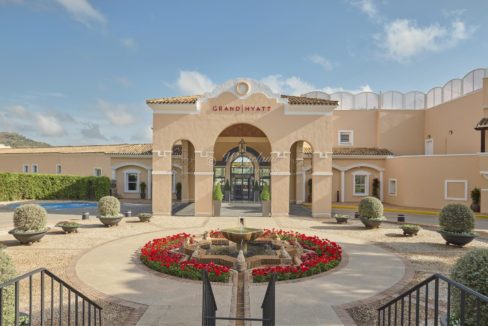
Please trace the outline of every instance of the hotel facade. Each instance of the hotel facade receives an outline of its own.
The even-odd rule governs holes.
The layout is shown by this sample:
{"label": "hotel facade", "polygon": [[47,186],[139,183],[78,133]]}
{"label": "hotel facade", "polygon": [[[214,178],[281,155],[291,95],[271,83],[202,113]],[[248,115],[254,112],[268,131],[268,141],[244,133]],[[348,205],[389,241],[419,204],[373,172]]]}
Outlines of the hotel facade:
{"label": "hotel facade", "polygon": [[488,156],[485,152],[485,131],[488,127],[488,69],[475,69],[461,78],[451,80],[441,87],[434,87],[429,92],[337,93],[310,92],[301,96],[276,95],[266,85],[250,79],[240,78],[229,81],[202,95],[151,99],[146,101],[153,113],[153,144],[134,144],[11,149],[0,147],[0,172],[65,174],[106,176],[114,180],[113,192],[121,198],[132,199],[140,198],[140,186],[143,181],[147,187],[147,198],[152,200],[153,212],[158,215],[170,215],[175,202],[193,202],[196,216],[212,216],[212,188],[216,182],[229,183],[232,202],[253,201],[258,188],[268,183],[271,190],[271,211],[274,216],[289,215],[290,204],[310,203],[312,217],[330,216],[333,202],[359,202],[364,196],[375,195],[385,203],[402,206],[438,209],[451,201],[471,205],[470,192],[473,188],[481,188],[481,211],[488,214]]}

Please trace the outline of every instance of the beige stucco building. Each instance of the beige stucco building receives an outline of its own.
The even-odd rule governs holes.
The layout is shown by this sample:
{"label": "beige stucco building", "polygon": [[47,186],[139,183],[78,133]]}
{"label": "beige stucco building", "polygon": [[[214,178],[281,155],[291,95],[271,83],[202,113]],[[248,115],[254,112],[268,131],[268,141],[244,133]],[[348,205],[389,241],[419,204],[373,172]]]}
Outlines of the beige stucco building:
{"label": "beige stucco building", "polygon": [[484,151],[485,131],[488,124],[488,92],[488,69],[476,69],[462,78],[451,80],[442,87],[435,87],[427,93],[413,92],[404,94],[397,92],[351,94],[343,92],[331,94],[313,92],[299,96],[276,95],[265,85],[256,81],[242,78],[226,82],[211,92],[204,95],[153,99],[146,101],[153,112],[153,144],[14,149],[0,148],[0,172],[53,173],[84,175],[104,175],[114,180],[114,193],[121,198],[140,198],[140,186],[142,182],[147,186],[146,197],[152,200],[154,214],[170,215],[175,202],[193,202],[197,216],[212,216],[212,193],[214,182],[229,183],[231,201],[252,201],[265,183],[271,187],[272,216],[288,215],[290,203],[311,202],[311,214],[316,217],[329,216],[333,202],[357,202],[366,195],[376,195],[386,203],[410,207],[439,208],[450,202],[471,203],[469,192],[476,187],[482,189],[482,211],[488,214],[488,156]]}

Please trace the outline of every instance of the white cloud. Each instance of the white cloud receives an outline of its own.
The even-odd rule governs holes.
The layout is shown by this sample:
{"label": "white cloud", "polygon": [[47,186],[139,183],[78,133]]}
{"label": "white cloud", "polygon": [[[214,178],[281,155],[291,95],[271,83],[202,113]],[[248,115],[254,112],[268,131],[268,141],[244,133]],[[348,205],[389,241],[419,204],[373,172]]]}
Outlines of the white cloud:
{"label": "white cloud", "polygon": [[61,136],[65,134],[65,131],[61,123],[55,116],[51,116],[43,114],[38,114],[36,118],[37,122],[38,129],[42,136],[53,137]]}
{"label": "white cloud", "polygon": [[301,95],[313,91],[322,91],[330,94],[341,91],[344,91],[352,93],[367,92],[372,92],[371,86],[367,85],[362,86],[357,89],[346,89],[342,87],[329,87],[331,86],[318,87],[300,78],[295,76],[287,77],[278,74],[276,75],[270,75],[265,77],[260,80],[271,88],[273,92],[280,94],[297,95]]}
{"label": "white cloud", "polygon": [[398,19],[385,25],[383,34],[376,37],[380,47],[385,48],[387,56],[394,60],[401,62],[407,61],[414,56],[427,52],[436,52],[456,46],[459,42],[469,37],[474,30],[471,28],[466,28],[465,23],[457,19],[448,27],[437,24],[421,27],[417,25],[415,21],[404,19]]}
{"label": "white cloud", "polygon": [[65,10],[66,10],[78,21],[89,27],[94,23],[102,24],[106,22],[106,18],[98,11],[92,6],[88,0],[56,0],[59,4],[63,6]]}
{"label": "white cloud", "polygon": [[114,104],[110,102],[99,99],[98,102],[98,106],[104,113],[111,123],[117,126],[127,126],[132,124],[136,121],[134,117],[128,110],[127,106],[120,104]]}
{"label": "white cloud", "polygon": [[99,124],[93,123],[86,123],[84,127],[80,130],[80,132],[83,138],[90,139],[105,140],[109,140],[101,133]]}
{"label": "white cloud", "polygon": [[152,143],[152,139],[153,133],[151,126],[148,126],[144,127],[142,132],[137,132],[132,135],[131,140],[134,141],[148,143]]}
{"label": "white cloud", "polygon": [[205,75],[197,71],[180,71],[176,86],[181,93],[186,95],[201,94],[212,91],[215,87],[215,84]]}
{"label": "white cloud", "polygon": [[307,57],[308,60],[322,67],[325,71],[329,71],[333,69],[333,65],[331,61],[326,58],[322,56],[317,54],[310,55],[312,56]]}
{"label": "white cloud", "polygon": [[137,41],[136,43],[135,39],[128,37],[130,38],[123,38],[120,40],[122,45],[127,48],[133,50],[137,48]]}

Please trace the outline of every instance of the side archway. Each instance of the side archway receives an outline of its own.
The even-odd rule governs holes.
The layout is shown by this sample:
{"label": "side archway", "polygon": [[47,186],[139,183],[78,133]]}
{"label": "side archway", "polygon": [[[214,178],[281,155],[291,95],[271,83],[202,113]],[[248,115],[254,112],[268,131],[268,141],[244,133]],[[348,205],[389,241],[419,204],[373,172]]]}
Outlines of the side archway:
{"label": "side archway", "polygon": [[[304,205],[311,207],[313,200],[313,182],[312,178],[313,172],[313,147],[308,141],[300,140],[293,143],[290,149],[290,177],[289,196],[291,205]],[[290,215],[293,215],[293,209],[290,209]]]}
{"label": "side archway", "polygon": [[182,139],[174,142],[172,148],[171,173],[172,181],[169,185],[170,189],[168,189],[172,195],[173,216],[177,211],[178,209],[194,202],[195,200],[195,149],[192,143],[188,140]]}

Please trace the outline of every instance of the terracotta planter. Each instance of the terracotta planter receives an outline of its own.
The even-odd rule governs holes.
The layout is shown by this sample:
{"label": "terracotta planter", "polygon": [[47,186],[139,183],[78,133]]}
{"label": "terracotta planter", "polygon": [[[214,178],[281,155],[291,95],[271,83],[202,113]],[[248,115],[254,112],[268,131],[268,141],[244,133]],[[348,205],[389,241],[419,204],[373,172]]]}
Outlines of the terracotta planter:
{"label": "terracotta planter", "polygon": [[152,216],[141,216],[139,215],[138,217],[141,223],[142,222],[150,222],[150,218],[151,220]]}
{"label": "terracotta planter", "polygon": [[350,218],[347,217],[335,217],[337,223],[340,224],[348,223],[348,219]]}
{"label": "terracotta planter", "polygon": [[382,221],[383,220],[373,220],[360,216],[360,218],[361,222],[365,225],[366,228],[370,229],[377,228],[381,225]]}
{"label": "terracotta planter", "polygon": [[61,226],[62,230],[66,233],[77,233],[78,226]]}
{"label": "terracotta planter", "polygon": [[457,246],[462,247],[469,243],[477,237],[476,233],[471,235],[467,234],[459,234],[448,232],[446,232],[441,230],[439,231],[438,231],[446,242],[446,245],[452,244]]}
{"label": "terracotta planter", "polygon": [[217,200],[213,200],[213,216],[220,216],[221,206],[221,201]]}
{"label": "terracotta planter", "polygon": [[106,217],[98,216],[99,220],[106,226],[109,227],[114,226],[118,226],[118,225],[122,219],[122,216],[116,217]]}
{"label": "terracotta planter", "polygon": [[49,228],[46,228],[44,231],[29,233],[16,232],[16,228],[8,232],[13,235],[19,242],[23,244],[30,245],[35,242],[40,242],[44,235],[48,232]]}
{"label": "terracotta planter", "polygon": [[267,200],[269,201],[262,201],[262,215],[263,217],[267,217],[271,216],[271,201]]}

